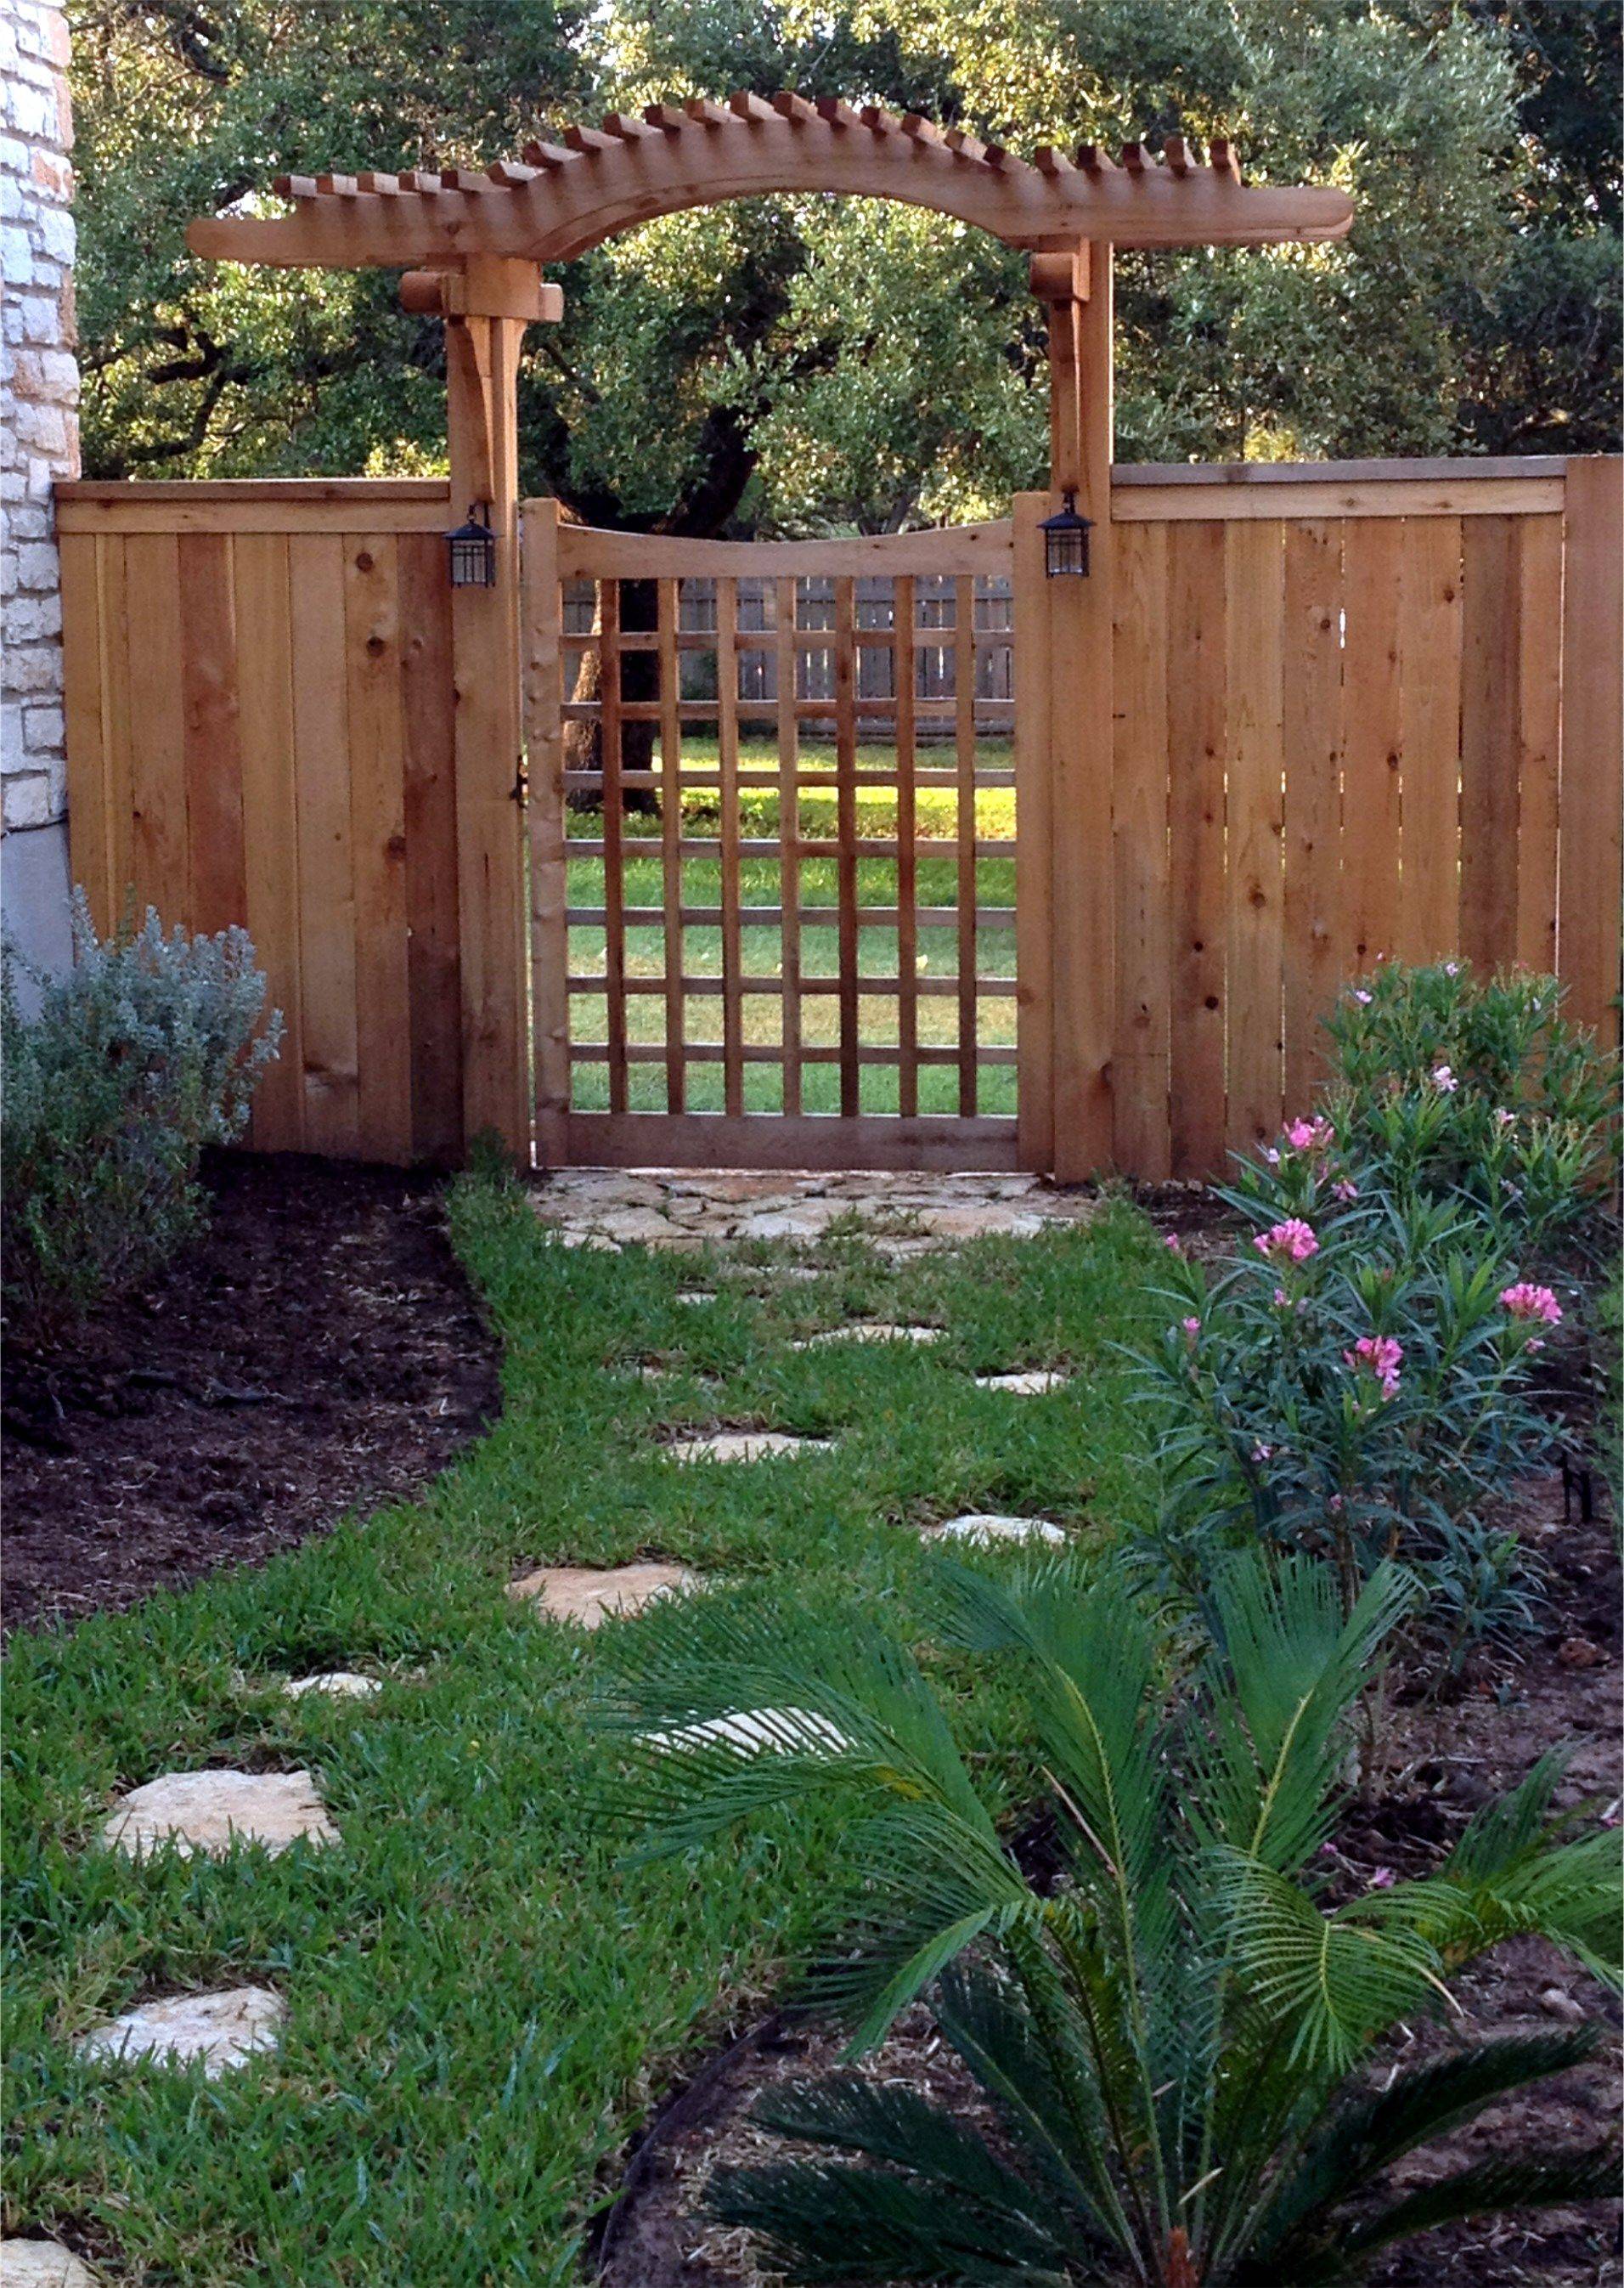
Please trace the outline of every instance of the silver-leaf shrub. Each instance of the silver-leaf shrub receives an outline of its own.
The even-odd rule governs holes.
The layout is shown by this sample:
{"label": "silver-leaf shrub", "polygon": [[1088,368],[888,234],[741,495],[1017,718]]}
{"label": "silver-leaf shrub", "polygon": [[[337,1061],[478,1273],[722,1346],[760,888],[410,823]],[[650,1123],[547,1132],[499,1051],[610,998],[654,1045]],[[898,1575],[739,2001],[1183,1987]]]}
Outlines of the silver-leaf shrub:
{"label": "silver-leaf shrub", "polygon": [[[234,926],[214,936],[164,930],[155,911],[100,940],[81,892],[74,893],[72,965],[57,978],[35,973],[11,948],[0,952],[0,1069],[3,1073],[4,1301],[11,1324],[40,1338],[58,1331],[99,1299],[137,1283],[196,1227],[203,1209],[196,1172],[205,1146],[228,1143],[242,1132],[257,1076],[278,1051],[282,1028],[280,1012],[265,1014],[266,983],[247,933]],[[20,989],[28,980],[37,1005],[25,1015]]]}

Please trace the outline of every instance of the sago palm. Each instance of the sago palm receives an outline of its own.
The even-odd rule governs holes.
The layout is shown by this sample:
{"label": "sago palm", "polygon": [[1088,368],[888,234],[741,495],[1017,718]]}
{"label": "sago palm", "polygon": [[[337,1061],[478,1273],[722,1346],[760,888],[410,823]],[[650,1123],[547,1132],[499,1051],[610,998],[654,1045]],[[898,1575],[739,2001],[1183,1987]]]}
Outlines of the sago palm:
{"label": "sago palm", "polygon": [[1607,2192],[1615,2170],[1604,2148],[1445,2168],[1420,2190],[1382,2190],[1389,2165],[1513,2090],[1588,2056],[1590,2029],[1480,2042],[1373,2076],[1372,2053],[1397,2022],[1449,2006],[1449,1974],[1510,1933],[1538,1932],[1606,1975],[1619,1924],[1612,1840],[1553,1820],[1554,1760],[1475,1820],[1436,1874],[1333,1904],[1321,1874],[1348,1748],[1345,1720],[1409,1593],[1405,1575],[1383,1569],[1346,1618],[1329,1569],[1303,1558],[1271,1569],[1247,1555],[1218,1575],[1208,1616],[1214,1648],[1180,1690],[1168,1691],[1168,1647],[1121,1574],[1066,1560],[1029,1566],[1001,1583],[970,1569],[943,1568],[944,1637],[1008,1666],[1065,1847],[1064,1876],[1040,1889],[1021,1871],[931,1683],[896,1640],[861,1621],[810,1632],[788,1616],[672,1606],[638,1633],[636,1677],[614,1688],[612,1720],[631,1734],[633,1807],[658,1851],[689,1847],[750,1814],[816,1793],[844,1792],[853,1815],[845,1831],[859,1899],[820,1982],[860,2055],[921,1997],[984,2095],[962,2113],[850,2071],[768,2093],[756,2117],[804,2152],[716,2175],[713,2205],[760,2234],[794,2277],[809,2280],[1304,2287],[1356,2280],[1382,2245],[1457,2218]]}

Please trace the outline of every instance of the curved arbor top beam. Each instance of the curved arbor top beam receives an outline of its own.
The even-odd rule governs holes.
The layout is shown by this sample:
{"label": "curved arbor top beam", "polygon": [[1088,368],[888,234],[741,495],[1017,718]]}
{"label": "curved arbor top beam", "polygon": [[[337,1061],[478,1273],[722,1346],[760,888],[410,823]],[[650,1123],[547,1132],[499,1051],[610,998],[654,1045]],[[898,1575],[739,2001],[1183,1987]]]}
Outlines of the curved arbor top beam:
{"label": "curved arbor top beam", "polygon": [[667,213],[768,193],[833,193],[893,199],[941,211],[1030,251],[1063,250],[1088,239],[1145,248],[1327,241],[1346,234],[1352,202],[1335,187],[1244,185],[1229,144],[1215,142],[1206,162],[1185,139],[1170,139],[1161,161],[1133,143],[1118,166],[1090,145],[1070,158],[1047,148],[1027,162],[957,131],[941,131],[919,116],[799,98],[738,95],[726,107],[704,99],[650,106],[639,118],[612,114],[598,129],[574,128],[484,173],[460,170],[281,178],[273,187],[295,206],[289,217],[218,216],[192,223],[186,237],[194,253],[214,258],[293,267],[447,266],[479,256],[565,263],[614,234]]}

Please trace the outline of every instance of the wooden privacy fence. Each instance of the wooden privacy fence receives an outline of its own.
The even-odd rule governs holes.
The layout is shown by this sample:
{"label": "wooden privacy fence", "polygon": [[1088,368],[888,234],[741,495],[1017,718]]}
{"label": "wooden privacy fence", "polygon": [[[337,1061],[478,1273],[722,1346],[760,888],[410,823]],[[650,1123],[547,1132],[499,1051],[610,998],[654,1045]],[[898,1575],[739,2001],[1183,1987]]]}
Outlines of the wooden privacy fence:
{"label": "wooden privacy fence", "polygon": [[1113,1100],[1117,1163],[1140,1177],[1204,1175],[1303,1106],[1319,1067],[1319,1021],[1343,982],[1386,956],[1417,961],[1461,952],[1484,965],[1520,960],[1567,979],[1572,1013],[1611,1033],[1620,972],[1620,464],[1559,462],[1120,470],[1115,473],[1114,1027]]}
{"label": "wooden privacy fence", "polygon": [[[1526,961],[1565,975],[1576,1015],[1612,1031],[1620,935],[1620,464],[1553,461],[1115,471],[1111,495],[1112,717],[1058,796],[1049,729],[1067,675],[1037,528],[1050,497],[1022,496],[1010,524],[889,540],[743,546],[574,531],[531,503],[521,600],[530,794],[532,1045],[500,1010],[522,1008],[521,824],[500,755],[466,788],[456,770],[493,693],[456,684],[442,534],[453,504],[433,482],[61,486],[72,862],[104,926],[133,898],[194,927],[248,926],[289,1027],[254,1113],[257,1144],[391,1160],[456,1158],[495,1090],[534,1091],[543,1156],[1052,1167],[1084,1016],[1105,1054],[1113,1160],[1133,1176],[1205,1175],[1303,1102],[1317,1069],[1316,1021],[1344,981],[1382,955]],[[652,811],[569,815],[602,773]],[[646,628],[620,608],[632,583],[656,600]],[[691,808],[657,805],[669,759]],[[894,826],[864,828],[870,796],[894,805]],[[654,679],[631,698],[623,668],[635,654]]]}
{"label": "wooden privacy fence", "polygon": [[256,1093],[251,1139],[257,1147],[393,1161],[456,1159],[463,1145],[459,894],[449,610],[443,540],[450,499],[442,482],[72,484],[59,488],[72,862],[99,927],[116,920],[130,901],[195,929],[247,926],[287,1025],[283,1045]]}

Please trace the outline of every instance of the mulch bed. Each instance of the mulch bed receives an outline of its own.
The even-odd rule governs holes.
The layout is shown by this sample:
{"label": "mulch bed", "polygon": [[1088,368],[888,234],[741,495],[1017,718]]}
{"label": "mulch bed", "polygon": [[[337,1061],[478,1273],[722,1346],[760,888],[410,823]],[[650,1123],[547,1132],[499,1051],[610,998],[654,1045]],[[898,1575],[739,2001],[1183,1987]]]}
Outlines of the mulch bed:
{"label": "mulch bed", "polygon": [[499,1347],[451,1251],[436,1178],[294,1156],[219,1155],[204,1172],[214,1205],[210,1227],[140,1294],[104,1308],[69,1342],[49,1354],[7,1347],[0,1464],[4,1499],[4,1615],[7,1625],[75,1621],[94,1609],[125,1607],[156,1587],[184,1584],[223,1564],[257,1561],[329,1526],[347,1509],[410,1493],[443,1467],[497,1409]]}
{"label": "mulch bed", "polygon": [[[1455,1688],[1429,1698],[1424,1677],[1411,1677],[1398,1693],[1388,1781],[1378,1799],[1343,1825],[1335,1879],[1350,1891],[1363,1891],[1382,1865],[1406,1878],[1434,1867],[1477,1807],[1518,1782],[1541,1752],[1561,1744],[1574,1750],[1561,1800],[1600,1799],[1616,1813],[1620,1784],[1620,1572],[1615,1533],[1605,1520],[1564,1523],[1562,1481],[1554,1474],[1520,1488],[1508,1521],[1540,1548],[1551,1581],[1543,1628],[1515,1658],[1481,1656]],[[774,2015],[704,2062],[667,2101],[631,2153],[600,2244],[602,2288],[751,2288],[765,2278],[746,2235],[723,2228],[703,2214],[704,2184],[717,2162],[764,2158],[774,2143],[747,2119],[752,2101],[772,2080],[813,2076],[836,2063],[840,2044],[823,2030]],[[1621,2281],[1614,2204],[1452,2228],[1395,2250],[1372,2268],[1371,2288],[1609,2288]],[[1469,2128],[1433,2145],[1398,2181],[1418,2182],[1450,2165],[1590,2143],[1617,2119],[1618,2058],[1611,2042],[1595,2062],[1493,2108]],[[1452,2030],[1474,2035],[1554,2030],[1583,2014],[1618,2025],[1618,2009],[1604,1990],[1543,1942],[1519,1939],[1495,1950],[1455,1987],[1466,2017]],[[979,2110],[979,2095],[921,2011],[914,2011],[871,2062],[880,2077],[902,2080],[966,2111]],[[1401,2048],[1406,2061],[1437,2051],[1451,2030],[1419,2023]],[[1042,1837],[1027,1838],[1042,1861]]]}

